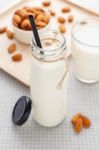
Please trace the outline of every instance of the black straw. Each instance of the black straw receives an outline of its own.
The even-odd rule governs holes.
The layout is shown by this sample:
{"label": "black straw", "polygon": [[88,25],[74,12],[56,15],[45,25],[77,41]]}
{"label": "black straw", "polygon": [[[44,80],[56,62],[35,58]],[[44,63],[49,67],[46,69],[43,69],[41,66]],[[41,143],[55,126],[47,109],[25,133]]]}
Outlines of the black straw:
{"label": "black straw", "polygon": [[36,26],[34,19],[35,18],[31,15],[29,15],[29,19],[31,24],[32,29],[35,40],[38,47],[42,48],[41,42],[40,39]]}

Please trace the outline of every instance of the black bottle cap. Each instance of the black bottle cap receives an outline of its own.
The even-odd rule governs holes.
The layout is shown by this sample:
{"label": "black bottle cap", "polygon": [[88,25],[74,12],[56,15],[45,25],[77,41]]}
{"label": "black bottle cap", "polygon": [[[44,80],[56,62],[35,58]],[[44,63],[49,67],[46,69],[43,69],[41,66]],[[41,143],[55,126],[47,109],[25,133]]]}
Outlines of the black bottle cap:
{"label": "black bottle cap", "polygon": [[30,114],[32,105],[31,106],[32,103],[30,98],[26,96],[21,96],[23,97],[20,97],[18,101],[17,101],[15,105],[12,113],[12,117],[13,123],[17,125],[21,125],[25,123],[28,119]]}

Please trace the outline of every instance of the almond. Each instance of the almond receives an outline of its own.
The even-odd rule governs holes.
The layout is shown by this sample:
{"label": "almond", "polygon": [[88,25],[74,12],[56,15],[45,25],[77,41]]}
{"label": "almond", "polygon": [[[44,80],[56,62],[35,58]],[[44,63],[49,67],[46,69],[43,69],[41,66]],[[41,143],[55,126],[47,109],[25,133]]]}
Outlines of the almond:
{"label": "almond", "polygon": [[46,23],[44,22],[38,21],[40,22],[36,22],[37,27],[42,27],[42,28],[46,26]]}
{"label": "almond", "polygon": [[23,19],[27,18],[27,11],[24,9],[19,9],[14,13],[18,15]]}
{"label": "almond", "polygon": [[64,13],[67,13],[71,11],[71,8],[69,7],[64,7],[64,9],[63,7],[61,11]]}
{"label": "almond", "polygon": [[51,4],[51,2],[49,1],[46,1],[42,2],[42,5],[46,7],[50,6]]}
{"label": "almond", "polygon": [[44,12],[44,10],[42,8],[38,7],[32,7],[34,11],[35,10],[40,12]]}
{"label": "almond", "polygon": [[45,22],[47,25],[50,19],[50,16],[48,14],[44,14],[44,16],[42,20],[44,22]]}
{"label": "almond", "polygon": [[16,24],[20,24],[21,22],[21,17],[20,16],[15,14],[13,17],[13,22],[16,22]]}
{"label": "almond", "polygon": [[14,26],[19,27],[19,26],[18,22],[17,24],[14,20],[12,21]]}
{"label": "almond", "polygon": [[78,113],[72,117],[71,122],[74,126],[75,125],[77,121],[81,116],[81,115],[82,114]]}
{"label": "almond", "polygon": [[49,12],[51,16],[55,16],[56,14],[53,10],[49,10]]}
{"label": "almond", "polygon": [[8,30],[6,32],[7,36],[9,39],[13,39],[14,35],[12,31]]}
{"label": "almond", "polygon": [[28,19],[24,19],[21,24],[21,28],[23,29],[27,29],[27,30],[31,29],[31,25],[29,20]]}
{"label": "almond", "polygon": [[62,24],[60,24],[59,29],[61,33],[65,33],[66,31],[66,29],[64,25]]}
{"label": "almond", "polygon": [[14,43],[12,44],[8,47],[8,52],[11,53],[15,52],[16,50],[16,44]]}
{"label": "almond", "polygon": [[36,18],[36,21],[42,21],[44,17],[44,14],[38,14]]}
{"label": "almond", "polygon": [[60,17],[62,16],[58,17],[58,22],[63,24],[63,22],[64,24],[66,20],[62,17]]}
{"label": "almond", "polygon": [[76,122],[74,126],[74,130],[78,133],[82,130],[83,126],[83,121],[80,117]]}
{"label": "almond", "polygon": [[6,29],[6,27],[1,27],[0,29],[0,33],[2,33],[6,32],[7,27]]}
{"label": "almond", "polygon": [[38,7],[25,7],[27,6],[24,7],[21,9],[16,10],[14,16],[13,15],[13,19],[12,21],[15,26],[21,29],[26,30],[31,30],[31,26],[28,16],[31,15],[34,17],[36,23],[38,28],[40,29],[44,27],[48,24],[50,19],[50,15],[45,12],[42,8]]}
{"label": "almond", "polygon": [[70,22],[70,23],[74,21],[74,17],[71,15],[69,15],[68,18],[68,22]]}
{"label": "almond", "polygon": [[33,14],[34,11],[32,7],[28,7],[24,9],[27,10],[25,11],[32,12]]}
{"label": "almond", "polygon": [[20,54],[16,54],[12,56],[12,60],[16,62],[23,60],[22,59],[22,55]]}
{"label": "almond", "polygon": [[91,126],[91,122],[89,118],[88,117],[83,115],[82,118],[83,122],[83,126],[86,128],[89,128]]}

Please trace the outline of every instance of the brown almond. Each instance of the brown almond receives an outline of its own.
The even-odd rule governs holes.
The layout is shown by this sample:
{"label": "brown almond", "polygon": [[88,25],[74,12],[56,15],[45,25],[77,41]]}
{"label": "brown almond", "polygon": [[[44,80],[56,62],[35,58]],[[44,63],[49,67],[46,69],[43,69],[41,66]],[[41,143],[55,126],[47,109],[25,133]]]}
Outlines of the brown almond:
{"label": "brown almond", "polygon": [[21,9],[17,9],[15,12],[15,14],[20,15],[20,13]]}
{"label": "brown almond", "polygon": [[36,26],[38,27],[42,27],[42,28],[46,26],[46,23],[44,22],[38,21],[40,22],[36,22]]}
{"label": "brown almond", "polygon": [[14,35],[12,31],[8,30],[6,32],[7,36],[9,39],[13,39],[14,37]]}
{"label": "brown almond", "polygon": [[21,17],[20,16],[15,14],[13,17],[13,22],[16,22],[16,24],[20,24],[21,22]]}
{"label": "brown almond", "polygon": [[34,12],[32,7],[28,7],[24,9],[27,11],[30,12],[34,13],[32,12]]}
{"label": "brown almond", "polygon": [[6,32],[7,27],[6,29],[6,27],[1,27],[0,29],[0,33],[2,33]]}
{"label": "brown almond", "polygon": [[69,7],[64,7],[64,9],[63,7],[61,11],[64,13],[67,13],[71,11],[71,8]]}
{"label": "brown almond", "polygon": [[17,24],[14,20],[12,21],[14,26],[19,27],[19,26],[18,22]]}
{"label": "brown almond", "polygon": [[16,11],[15,14],[20,16],[22,20],[23,19],[27,18],[27,11],[24,9],[20,9]]}
{"label": "brown almond", "polygon": [[59,18],[58,16],[58,22],[63,24],[64,23],[66,22],[65,18],[64,18],[60,16]]}
{"label": "brown almond", "polygon": [[77,121],[81,116],[81,115],[82,114],[78,113],[72,117],[71,122],[74,126],[75,125]]}
{"label": "brown almond", "polygon": [[40,12],[44,12],[44,10],[42,8],[38,7],[32,7],[34,11],[35,10]]}
{"label": "brown almond", "polygon": [[59,25],[59,30],[61,33],[65,33],[66,31],[66,29],[64,25],[62,24]]}
{"label": "brown almond", "polygon": [[23,60],[22,59],[22,55],[20,54],[16,54],[12,56],[12,60],[16,62]]}
{"label": "brown almond", "polygon": [[74,21],[74,17],[71,15],[69,15],[68,18],[68,22],[72,23]]}
{"label": "brown almond", "polygon": [[44,14],[38,14],[36,18],[36,21],[42,21],[44,17]]}
{"label": "brown almond", "polygon": [[83,126],[83,121],[80,117],[76,122],[75,126],[74,124],[74,129],[76,132],[77,133],[78,133],[82,130]]}
{"label": "brown almond", "polygon": [[48,14],[44,14],[44,16],[42,20],[44,22],[47,24],[49,23],[50,17]]}
{"label": "brown almond", "polygon": [[29,20],[28,19],[24,19],[21,24],[21,28],[27,30],[31,29],[31,25]]}
{"label": "brown almond", "polygon": [[11,53],[15,52],[16,50],[16,44],[14,43],[12,44],[8,47],[8,52]]}
{"label": "brown almond", "polygon": [[86,128],[89,128],[91,126],[91,122],[89,118],[88,117],[83,115],[82,118],[83,122],[83,126]]}
{"label": "brown almond", "polygon": [[49,12],[51,16],[55,16],[56,14],[53,10],[49,10]]}
{"label": "brown almond", "polygon": [[51,4],[51,2],[49,1],[46,1],[42,2],[42,5],[45,7],[49,7]]}

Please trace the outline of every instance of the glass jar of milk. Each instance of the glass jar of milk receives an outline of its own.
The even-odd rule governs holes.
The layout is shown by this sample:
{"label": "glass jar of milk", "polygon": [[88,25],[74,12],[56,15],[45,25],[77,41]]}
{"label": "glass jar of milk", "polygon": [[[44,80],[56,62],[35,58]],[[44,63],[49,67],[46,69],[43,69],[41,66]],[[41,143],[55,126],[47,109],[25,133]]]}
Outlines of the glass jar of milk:
{"label": "glass jar of milk", "polygon": [[74,71],[75,74],[78,79],[84,82],[91,83],[95,82],[99,80],[99,19],[95,18],[91,18],[87,19],[84,19],[77,22],[74,26],[72,32],[71,48],[73,57]]}
{"label": "glass jar of milk", "polygon": [[66,112],[66,104],[67,100],[66,95],[67,77],[64,78],[62,83],[61,87],[58,87],[60,82],[64,75],[66,71],[66,63],[64,59],[63,58],[65,57],[66,53],[66,41],[63,35],[55,31],[47,31],[49,32],[45,33],[41,36],[42,49],[38,47],[37,46],[33,40],[32,43],[32,61],[30,75],[31,94],[33,106],[33,117],[40,125],[48,127],[52,127],[57,125],[64,119]]}

